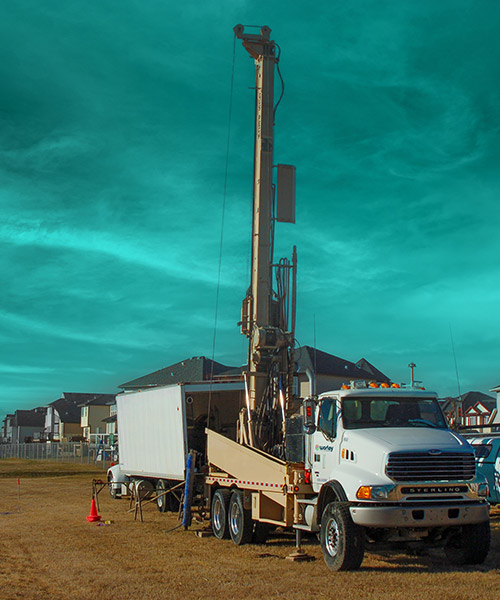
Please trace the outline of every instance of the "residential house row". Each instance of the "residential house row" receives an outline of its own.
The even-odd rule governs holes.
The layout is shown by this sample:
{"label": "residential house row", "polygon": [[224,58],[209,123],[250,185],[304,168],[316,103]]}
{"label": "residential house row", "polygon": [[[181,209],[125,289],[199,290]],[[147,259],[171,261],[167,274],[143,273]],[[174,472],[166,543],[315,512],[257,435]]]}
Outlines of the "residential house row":
{"label": "residential house row", "polygon": [[[19,443],[30,441],[88,441],[95,435],[117,435],[116,394],[102,393],[81,393],[63,392],[59,398],[45,406],[29,410],[18,410],[6,416],[0,430],[0,442]],[[339,388],[347,381],[363,381],[390,382],[389,378],[364,358],[354,363],[309,346],[304,346],[296,349],[297,374],[295,392],[301,397]],[[186,359],[119,385],[120,393],[179,383],[191,383],[210,380],[222,381],[242,379],[245,367],[231,367],[202,356]],[[500,385],[490,389],[496,394],[496,398],[480,392],[471,391],[456,398],[442,398],[440,402],[444,412],[451,424],[473,426],[484,425],[494,418],[500,425]]]}

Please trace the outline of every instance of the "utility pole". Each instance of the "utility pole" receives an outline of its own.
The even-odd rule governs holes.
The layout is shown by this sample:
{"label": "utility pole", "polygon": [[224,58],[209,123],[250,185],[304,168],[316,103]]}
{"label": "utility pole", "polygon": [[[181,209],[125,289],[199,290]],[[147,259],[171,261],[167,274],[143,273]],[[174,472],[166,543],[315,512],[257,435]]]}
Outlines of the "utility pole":
{"label": "utility pole", "polygon": [[416,366],[416,364],[412,362],[407,366],[410,368],[411,372],[411,387],[413,387],[415,382],[414,375],[414,370]]}

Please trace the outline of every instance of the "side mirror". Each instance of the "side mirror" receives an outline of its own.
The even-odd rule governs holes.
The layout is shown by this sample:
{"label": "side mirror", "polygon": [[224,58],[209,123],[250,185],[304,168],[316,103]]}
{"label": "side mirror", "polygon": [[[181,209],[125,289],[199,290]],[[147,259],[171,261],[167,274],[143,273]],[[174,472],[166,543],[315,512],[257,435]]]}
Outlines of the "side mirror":
{"label": "side mirror", "polygon": [[304,400],[304,427],[305,433],[310,434],[314,433],[316,429],[315,422],[315,413],[316,403],[314,398],[310,397]]}

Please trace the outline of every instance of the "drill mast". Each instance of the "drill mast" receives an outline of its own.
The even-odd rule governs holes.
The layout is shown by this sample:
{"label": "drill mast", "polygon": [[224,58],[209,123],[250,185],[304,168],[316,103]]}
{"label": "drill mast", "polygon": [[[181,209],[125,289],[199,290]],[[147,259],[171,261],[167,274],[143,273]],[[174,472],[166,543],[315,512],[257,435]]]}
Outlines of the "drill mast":
{"label": "drill mast", "polygon": [[[278,191],[276,199],[273,180],[274,74],[278,61],[275,42],[270,39],[271,30],[267,27],[262,27],[259,34],[246,33],[242,25],[237,25],[234,29],[236,37],[241,39],[246,50],[255,61],[256,79],[252,240],[251,284],[242,306],[242,331],[249,339],[248,370],[245,374],[247,389],[246,427],[240,429],[240,441],[269,452],[282,453],[286,418],[293,394],[293,375],[295,367],[293,357],[295,313],[296,251],[294,246],[292,261],[281,259],[278,264],[273,264],[274,226],[276,220],[294,222],[294,196],[295,168],[288,165],[278,165]],[[273,276],[276,276],[277,290],[273,289]]]}

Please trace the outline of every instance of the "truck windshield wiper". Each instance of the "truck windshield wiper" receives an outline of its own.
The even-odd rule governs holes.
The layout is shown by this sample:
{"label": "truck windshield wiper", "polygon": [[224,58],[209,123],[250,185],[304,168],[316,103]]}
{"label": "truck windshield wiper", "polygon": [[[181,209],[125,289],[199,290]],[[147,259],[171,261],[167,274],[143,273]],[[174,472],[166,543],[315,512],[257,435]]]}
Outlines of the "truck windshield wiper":
{"label": "truck windshield wiper", "polygon": [[409,419],[408,422],[409,425],[422,426],[424,426],[434,428],[438,428],[438,425],[435,424],[427,420],[421,419]]}

